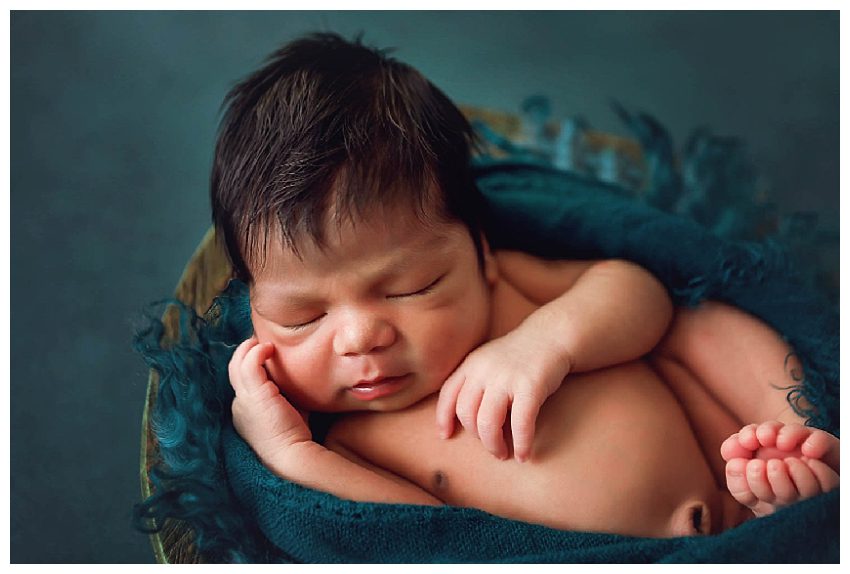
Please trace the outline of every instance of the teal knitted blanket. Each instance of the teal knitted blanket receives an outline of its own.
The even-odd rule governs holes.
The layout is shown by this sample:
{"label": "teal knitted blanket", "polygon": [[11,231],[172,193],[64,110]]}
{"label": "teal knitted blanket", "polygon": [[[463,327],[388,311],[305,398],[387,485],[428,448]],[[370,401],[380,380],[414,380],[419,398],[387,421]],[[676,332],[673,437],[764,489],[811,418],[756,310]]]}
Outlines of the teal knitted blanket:
{"label": "teal knitted blanket", "polygon": [[[164,469],[155,477],[161,497],[145,507],[144,517],[177,516],[192,523],[200,536],[198,545],[216,559],[282,562],[839,562],[839,490],[791,506],[765,518],[751,521],[719,535],[669,539],[647,539],[595,533],[560,531],[497,517],[474,509],[351,502],[280,479],[263,467],[229,422],[231,392],[226,381],[226,363],[235,345],[251,333],[246,286],[233,282],[215,306],[214,321],[185,320],[186,341],[161,354],[150,345],[143,352],[162,377],[158,418],[164,458]],[[519,249],[549,258],[627,258],[651,270],[668,288],[677,305],[693,305],[706,298],[729,302],[759,317],[779,331],[797,351],[807,377],[787,393],[792,406],[803,395],[813,408],[801,412],[812,425],[839,435],[838,370],[838,312],[820,295],[802,288],[781,250],[774,246],[721,240],[691,221],[656,210],[628,198],[615,187],[537,166],[492,163],[479,166],[478,183],[488,202],[486,229],[494,248]],[[198,391],[208,408],[180,406],[178,384],[184,394]],[[174,414],[182,409],[214,412],[198,424]],[[186,444],[204,442],[208,446],[189,452]],[[190,377],[207,377],[209,381],[185,381]],[[202,437],[192,424],[206,426]]]}

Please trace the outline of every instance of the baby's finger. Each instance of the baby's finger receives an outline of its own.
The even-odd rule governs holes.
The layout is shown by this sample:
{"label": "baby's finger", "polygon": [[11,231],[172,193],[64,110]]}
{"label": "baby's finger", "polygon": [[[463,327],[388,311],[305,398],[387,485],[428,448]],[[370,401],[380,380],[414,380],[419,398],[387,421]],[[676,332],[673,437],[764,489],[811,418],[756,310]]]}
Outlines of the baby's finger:
{"label": "baby's finger", "polygon": [[464,384],[458,396],[456,408],[457,417],[463,427],[474,436],[478,438],[477,431],[477,418],[480,405],[484,392],[482,388],[477,385],[466,383],[468,384]]}
{"label": "baby's finger", "polygon": [[436,421],[440,438],[446,439],[451,437],[454,432],[455,422],[455,413],[458,396],[465,380],[465,377],[462,371],[455,371],[445,382],[440,391],[436,408]]}
{"label": "baby's finger", "polygon": [[839,486],[839,475],[828,466],[821,461],[816,459],[806,459],[805,462],[813,472],[820,486],[821,492],[826,493]]}
{"label": "baby's finger", "polygon": [[274,347],[272,343],[262,343],[254,346],[248,351],[239,368],[239,373],[242,378],[242,386],[249,394],[254,392],[263,385],[262,384],[268,380],[268,376],[263,366],[264,362],[271,357]]}
{"label": "baby's finger", "polygon": [[821,492],[819,483],[812,469],[799,459],[794,457],[790,457],[783,460],[788,468],[789,474],[798,492],[801,499],[805,499],[813,497]]}
{"label": "baby's finger", "polygon": [[231,385],[237,393],[243,392],[243,387],[241,383],[241,378],[239,369],[244,360],[244,358],[248,351],[255,346],[258,342],[256,338],[252,336],[241,343],[235,350],[228,364],[228,372]]}
{"label": "baby's finger", "polygon": [[509,404],[509,397],[505,394],[491,391],[484,394],[477,416],[477,432],[485,448],[496,457],[502,460],[508,457],[508,450],[505,442],[503,430]]}
{"label": "baby's finger", "polygon": [[540,403],[530,395],[522,394],[517,394],[514,398],[511,410],[511,430],[513,438],[515,458],[520,462],[525,462],[531,455],[535,430],[536,420],[539,413]]}

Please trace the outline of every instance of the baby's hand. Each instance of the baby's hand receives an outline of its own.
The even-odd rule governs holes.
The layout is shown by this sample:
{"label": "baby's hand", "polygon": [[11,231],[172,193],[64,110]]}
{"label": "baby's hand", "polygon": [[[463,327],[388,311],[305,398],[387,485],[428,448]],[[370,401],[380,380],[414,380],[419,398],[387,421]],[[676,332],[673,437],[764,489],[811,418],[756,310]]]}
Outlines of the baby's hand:
{"label": "baby's hand", "polygon": [[527,460],[531,453],[537,415],[543,402],[558,389],[571,368],[569,358],[553,351],[548,353],[540,341],[514,330],[506,335],[488,342],[472,351],[446,381],[441,389],[436,410],[437,424],[442,438],[448,438],[454,433],[455,413],[465,429],[481,439],[486,449],[500,459],[508,458],[508,453],[503,428],[510,408],[510,427],[513,438],[514,455],[519,462]]}
{"label": "baby's hand", "polygon": [[236,430],[262,458],[297,443],[312,440],[312,435],[306,423],[306,414],[298,412],[281,394],[278,387],[268,376],[263,363],[272,356],[274,348],[272,343],[260,343],[253,337],[241,343],[234,352],[228,367],[231,385],[236,393],[232,406],[233,423]]}
{"label": "baby's hand", "polygon": [[737,501],[751,509],[756,516],[764,516],[793,503],[831,490],[839,486],[839,439],[824,431],[796,424],[785,424],[774,420],[763,423],[747,425],[724,441],[721,447],[721,456],[727,461],[726,470],[727,489]]}

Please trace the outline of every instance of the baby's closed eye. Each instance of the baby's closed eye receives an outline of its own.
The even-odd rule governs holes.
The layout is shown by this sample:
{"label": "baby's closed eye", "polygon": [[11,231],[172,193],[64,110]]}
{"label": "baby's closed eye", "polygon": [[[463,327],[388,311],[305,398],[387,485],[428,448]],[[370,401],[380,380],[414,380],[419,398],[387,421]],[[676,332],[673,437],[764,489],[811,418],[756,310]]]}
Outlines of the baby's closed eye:
{"label": "baby's closed eye", "polygon": [[305,328],[317,322],[327,314],[323,313],[308,320],[298,323],[284,324],[280,325],[285,328],[293,331],[297,331]]}
{"label": "baby's closed eye", "polygon": [[443,278],[448,274],[442,274],[423,287],[412,291],[396,294],[388,295],[387,297],[392,299],[397,298],[425,295],[429,293],[443,280]]}

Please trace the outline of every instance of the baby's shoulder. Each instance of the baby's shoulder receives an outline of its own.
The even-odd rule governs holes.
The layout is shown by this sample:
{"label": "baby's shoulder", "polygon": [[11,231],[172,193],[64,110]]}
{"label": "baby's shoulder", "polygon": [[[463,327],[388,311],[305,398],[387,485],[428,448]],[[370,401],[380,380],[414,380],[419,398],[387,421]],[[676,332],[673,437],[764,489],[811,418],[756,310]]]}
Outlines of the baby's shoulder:
{"label": "baby's shoulder", "polygon": [[547,260],[522,251],[508,250],[499,250],[493,252],[499,270],[512,270],[516,268],[543,267],[552,265],[556,260]]}
{"label": "baby's shoulder", "polygon": [[499,279],[506,281],[528,298],[539,305],[545,304],[567,291],[586,270],[600,261],[594,260],[554,259],[546,259],[519,251],[498,251],[494,253]]}

